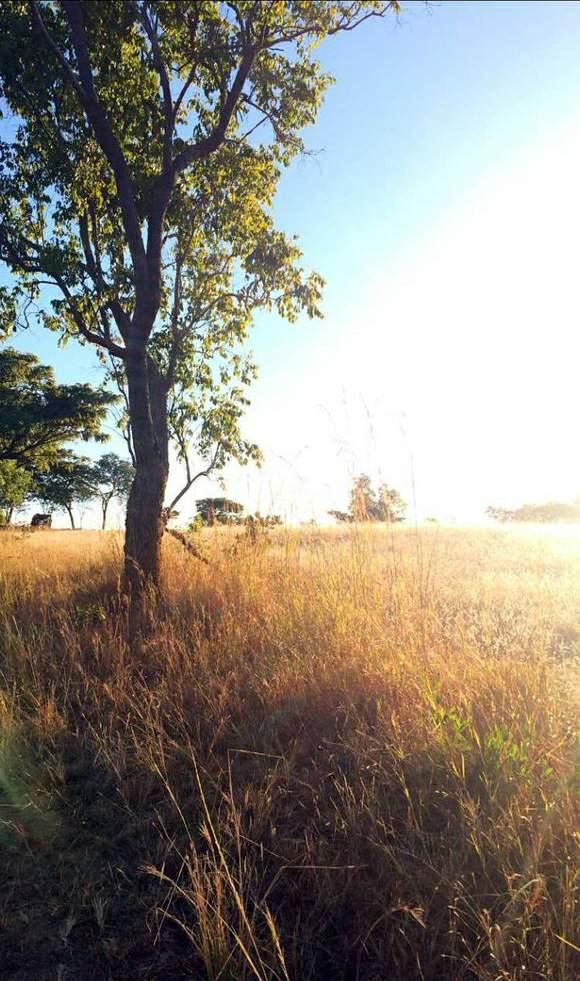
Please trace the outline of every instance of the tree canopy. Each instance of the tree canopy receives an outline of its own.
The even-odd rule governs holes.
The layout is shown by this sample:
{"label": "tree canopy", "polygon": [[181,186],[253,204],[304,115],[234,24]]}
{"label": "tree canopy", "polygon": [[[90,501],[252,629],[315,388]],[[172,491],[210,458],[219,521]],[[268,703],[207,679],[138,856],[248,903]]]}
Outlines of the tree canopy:
{"label": "tree canopy", "polygon": [[0,523],[10,523],[15,509],[21,506],[25,500],[31,487],[33,477],[31,472],[18,465],[14,460],[0,460]]}
{"label": "tree canopy", "polygon": [[41,364],[33,354],[22,353],[11,347],[0,349],[0,461],[11,461],[25,469],[43,470],[58,458],[64,444],[76,440],[88,440],[105,441],[108,437],[102,433],[102,427],[115,396],[103,389],[96,390],[87,384],[60,385],[56,382],[52,368]]}

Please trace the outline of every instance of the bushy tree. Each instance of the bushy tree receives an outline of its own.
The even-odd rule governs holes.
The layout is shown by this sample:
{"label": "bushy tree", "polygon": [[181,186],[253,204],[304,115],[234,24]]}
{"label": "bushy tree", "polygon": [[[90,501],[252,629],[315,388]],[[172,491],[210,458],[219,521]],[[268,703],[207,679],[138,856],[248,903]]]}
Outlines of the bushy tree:
{"label": "bushy tree", "polygon": [[14,460],[0,460],[0,511],[1,523],[11,524],[14,510],[22,505],[28,493],[33,479],[31,472],[18,465]]}
{"label": "bushy tree", "polygon": [[344,523],[351,523],[353,520],[353,515],[349,512],[345,512],[338,510],[334,509],[328,511],[328,514],[333,517],[338,521]]}
{"label": "bushy tree", "polygon": [[332,510],[328,512],[332,517],[341,522],[365,522],[369,521],[395,523],[405,520],[406,510],[406,504],[398,491],[384,483],[380,483],[376,491],[369,476],[363,474],[354,478],[350,496],[349,511]]}
{"label": "bushy tree", "polygon": [[376,500],[370,477],[364,474],[354,478],[351,490],[349,511],[353,520],[358,522],[372,520],[372,515],[376,505]]}
{"label": "bushy tree", "polygon": [[580,503],[549,502],[535,505],[527,504],[513,510],[491,506],[486,509],[487,516],[502,523],[515,522],[548,523],[580,521]]}
{"label": "bushy tree", "polygon": [[46,469],[35,473],[33,485],[29,496],[43,504],[47,510],[64,510],[68,514],[72,529],[76,528],[73,508],[75,504],[87,502],[93,498],[94,491],[91,485],[91,479],[92,469],[90,461],[86,458],[80,458],[69,452],[63,451],[57,459],[52,461]]}
{"label": "bushy tree", "polygon": [[62,385],[57,383],[52,368],[41,364],[33,354],[22,353],[10,347],[0,349],[0,461],[11,461],[25,470],[34,471],[42,470],[58,459],[65,443],[75,440],[90,440],[103,441],[107,439],[101,430],[108,411],[117,398],[105,389],[96,390],[87,384]]}
{"label": "bushy tree", "polygon": [[381,482],[378,489],[372,520],[395,523],[405,520],[407,506],[405,502],[398,491]]}
{"label": "bushy tree", "polygon": [[242,517],[244,510],[243,505],[238,502],[222,497],[200,499],[196,501],[196,511],[204,525],[211,526],[218,524],[238,523],[242,521]]}
{"label": "bushy tree", "polygon": [[505,523],[513,520],[517,511],[495,506],[488,506],[485,512],[486,516],[501,523]]}
{"label": "bushy tree", "polygon": [[274,310],[292,321],[302,311],[318,315],[321,277],[303,273],[297,244],[274,227],[271,203],[282,171],[303,148],[302,129],[315,121],[329,79],[316,60],[317,46],[327,38],[399,8],[395,0],[253,2],[149,2],[142,0],[98,3],[7,0],[0,7],[0,97],[18,122],[0,145],[0,257],[16,277],[17,293],[3,290],[2,305],[10,314],[23,294],[35,297],[50,283],[50,303],[39,314],[46,326],[94,345],[117,364],[114,371],[124,391],[136,473],[128,503],[125,546],[127,586],[139,598],[145,583],[159,583],[160,543],[170,505],[164,509],[171,432],[188,434],[192,417],[201,422],[201,449],[211,445],[216,467],[230,456],[244,461],[256,450],[240,436],[239,419],[253,368],[239,352],[257,309]]}

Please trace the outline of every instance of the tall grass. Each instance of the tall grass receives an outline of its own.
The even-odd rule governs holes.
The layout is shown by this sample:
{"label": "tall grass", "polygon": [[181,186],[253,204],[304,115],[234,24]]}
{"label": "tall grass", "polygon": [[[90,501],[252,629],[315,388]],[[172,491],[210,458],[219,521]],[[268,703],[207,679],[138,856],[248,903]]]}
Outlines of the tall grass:
{"label": "tall grass", "polygon": [[165,549],[166,605],[157,611],[158,629],[136,650],[128,651],[117,590],[120,542],[114,534],[75,533],[0,534],[0,843],[2,862],[0,977],[16,979],[69,978],[339,981],[575,978],[579,962],[574,770],[580,634],[580,538],[512,533],[362,528],[345,531],[276,532],[252,544],[233,531],[206,535],[207,567],[169,541]]}

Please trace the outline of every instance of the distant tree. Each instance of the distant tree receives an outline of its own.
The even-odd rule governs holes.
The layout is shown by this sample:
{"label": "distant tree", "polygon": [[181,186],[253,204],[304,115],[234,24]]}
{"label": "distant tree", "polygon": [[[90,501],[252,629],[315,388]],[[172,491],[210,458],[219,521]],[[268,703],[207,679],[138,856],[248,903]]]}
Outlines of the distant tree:
{"label": "distant tree", "polygon": [[96,440],[102,442],[109,438],[102,433],[102,427],[109,409],[116,400],[115,396],[103,389],[94,390],[89,384],[60,385],[56,383],[52,369],[40,363],[35,355],[21,352],[9,347],[0,350],[0,461],[11,461],[26,470],[37,471],[44,469],[59,459],[64,444],[73,440]]}
{"label": "distant tree", "polygon": [[484,513],[490,518],[501,523],[505,523],[509,521],[517,520],[515,517],[516,511],[494,506],[489,506]]}
{"label": "distant tree", "polygon": [[511,522],[550,523],[580,521],[580,504],[576,503],[554,502],[534,505],[527,504],[513,510],[489,506],[486,510],[487,516],[502,523]]}
{"label": "distant tree", "polygon": [[399,492],[383,483],[379,487],[372,519],[384,522],[400,522],[405,520],[406,505]]}
{"label": "distant tree", "polygon": [[76,529],[73,508],[75,504],[90,500],[94,495],[93,489],[90,482],[91,472],[90,460],[84,458],[80,458],[69,452],[63,451],[58,459],[51,462],[47,469],[35,473],[33,487],[29,495],[33,499],[39,501],[49,510],[64,510],[68,514],[72,529]]}
{"label": "distant tree", "polygon": [[101,507],[102,521],[102,530],[105,530],[108,509],[111,501],[115,499],[121,502],[127,502],[134,476],[134,469],[131,463],[114,453],[106,453],[89,468],[88,481],[94,497],[99,499]]}
{"label": "distant tree", "polygon": [[222,497],[216,498],[207,498],[196,501],[196,511],[205,525],[210,526],[217,524],[241,523],[244,510],[244,506],[238,502]]}
{"label": "distant tree", "polygon": [[20,466],[13,460],[0,460],[0,523],[11,524],[14,510],[23,503],[28,493],[33,479],[31,473]]}
{"label": "distant tree", "polygon": [[337,510],[331,510],[327,513],[338,521],[345,523],[352,523],[353,517],[350,512],[345,512]]}
{"label": "distant tree", "polygon": [[375,491],[370,478],[366,473],[354,478],[351,490],[349,512],[334,510],[327,512],[340,522],[399,522],[405,520],[406,505],[399,492],[382,482]]}
{"label": "distant tree", "polygon": [[354,478],[350,496],[350,513],[354,521],[360,522],[372,520],[372,516],[376,505],[376,499],[370,478],[367,474],[363,474]]}

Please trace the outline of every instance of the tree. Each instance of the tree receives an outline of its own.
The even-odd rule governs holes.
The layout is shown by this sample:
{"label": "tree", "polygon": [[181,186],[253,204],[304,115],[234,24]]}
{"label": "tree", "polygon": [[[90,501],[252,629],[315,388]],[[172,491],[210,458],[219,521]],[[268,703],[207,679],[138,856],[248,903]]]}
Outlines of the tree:
{"label": "tree", "polygon": [[14,510],[24,502],[32,481],[32,474],[19,465],[13,460],[0,460],[0,514],[2,519],[1,523],[11,523]]}
{"label": "tree", "polygon": [[486,510],[487,516],[502,523],[513,522],[549,523],[575,521],[580,520],[580,507],[578,503],[550,502],[543,504],[532,505],[528,504],[513,510],[490,506]]}
{"label": "tree", "polygon": [[374,520],[385,522],[396,523],[405,520],[406,504],[397,490],[381,482],[378,489],[376,504],[374,512]]}
{"label": "tree", "polygon": [[516,511],[493,506],[489,506],[486,510],[486,515],[493,520],[495,520],[504,523],[515,520]]}
{"label": "tree", "polygon": [[[245,461],[257,450],[241,438],[239,420],[253,368],[239,353],[257,309],[273,310],[293,321],[301,311],[318,316],[322,278],[302,272],[297,244],[274,227],[271,206],[281,172],[304,147],[301,130],[314,122],[330,77],[323,73],[314,55],[320,41],[399,8],[395,0],[288,2],[124,2],[94,3],[9,0],[0,6],[0,97],[20,122],[15,135],[10,131],[0,147],[0,256],[15,276],[16,288],[3,290],[2,305],[12,314],[23,297],[37,297],[42,284],[50,283],[49,303],[39,314],[46,326],[94,345],[116,364],[113,370],[125,393],[135,473],[127,508],[124,578],[133,597],[142,597],[144,584],[159,584],[161,539],[165,524],[164,496],[169,471],[169,434],[186,434],[193,416],[201,423],[201,448],[214,447],[206,469],[222,465],[229,456]],[[181,495],[197,478],[189,469]]]}
{"label": "tree", "polygon": [[328,514],[333,517],[338,521],[342,523],[353,523],[353,517],[351,513],[333,509],[328,511]]}
{"label": "tree", "polygon": [[103,441],[109,438],[102,433],[102,426],[110,407],[115,401],[115,396],[105,390],[94,390],[89,384],[60,385],[56,383],[52,369],[44,365],[32,354],[25,354],[9,347],[0,350],[0,461],[10,461],[24,470],[42,470],[58,459],[66,442],[79,439]]}
{"label": "tree", "polygon": [[46,470],[37,472],[34,477],[34,484],[30,497],[42,503],[48,510],[61,509],[66,511],[69,517],[72,529],[76,529],[73,508],[73,504],[90,500],[95,495],[90,482],[92,471],[90,461],[86,458],[80,458],[69,452],[63,450],[59,457],[51,463]]}
{"label": "tree", "polygon": [[350,496],[350,506],[349,510],[353,520],[359,522],[372,520],[372,516],[376,506],[375,494],[372,486],[370,477],[364,474],[354,478]]}
{"label": "tree", "polygon": [[102,513],[102,531],[106,528],[107,511],[112,500],[127,501],[134,475],[134,469],[131,463],[114,453],[106,453],[95,464],[90,467],[87,479],[93,495],[99,499]]}
{"label": "tree", "polygon": [[405,520],[406,505],[399,492],[382,482],[375,491],[369,476],[364,474],[354,478],[350,496],[349,512],[334,510],[327,512],[340,522],[362,522],[373,521],[394,523]]}
{"label": "tree", "polygon": [[222,497],[220,498],[207,498],[196,501],[196,512],[200,517],[204,525],[212,526],[216,524],[226,524],[236,522],[240,522],[244,509],[243,505],[238,502]]}

